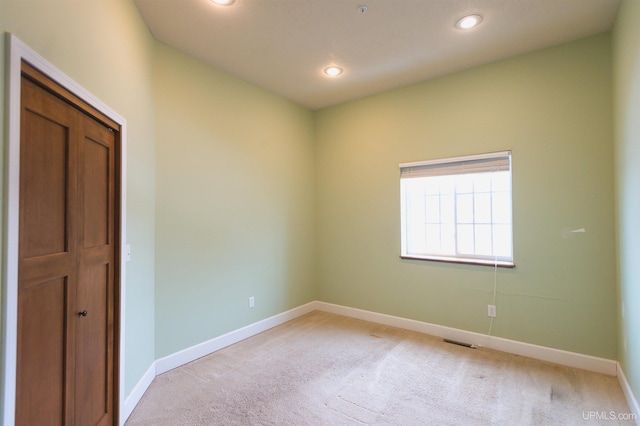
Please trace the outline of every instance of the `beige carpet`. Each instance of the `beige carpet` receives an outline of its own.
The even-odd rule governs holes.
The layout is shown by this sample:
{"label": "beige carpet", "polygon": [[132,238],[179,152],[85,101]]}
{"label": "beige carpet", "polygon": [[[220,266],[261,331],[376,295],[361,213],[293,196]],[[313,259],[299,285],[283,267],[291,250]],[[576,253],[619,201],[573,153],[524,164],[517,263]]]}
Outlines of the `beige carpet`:
{"label": "beige carpet", "polygon": [[616,378],[484,349],[471,349],[445,343],[441,339],[413,332],[316,311],[157,377],[125,425],[463,425],[515,425],[634,424],[633,421],[618,421],[616,417],[630,412]]}

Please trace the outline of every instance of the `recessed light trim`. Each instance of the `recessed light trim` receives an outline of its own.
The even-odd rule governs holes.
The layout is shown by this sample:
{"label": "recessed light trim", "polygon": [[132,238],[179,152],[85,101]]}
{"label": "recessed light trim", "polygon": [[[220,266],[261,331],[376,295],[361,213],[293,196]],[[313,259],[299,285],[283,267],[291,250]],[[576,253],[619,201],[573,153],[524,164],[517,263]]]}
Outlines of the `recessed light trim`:
{"label": "recessed light trim", "polygon": [[483,19],[482,15],[475,14],[471,14],[473,15],[468,15],[463,17],[456,22],[455,26],[457,29],[464,30],[470,29],[475,27],[481,23]]}
{"label": "recessed light trim", "polygon": [[218,5],[224,6],[228,6],[232,4],[236,0],[210,0],[214,3]]}
{"label": "recessed light trim", "polygon": [[344,69],[338,66],[333,65],[325,68],[324,67],[324,72],[327,76],[334,77],[339,75],[343,73]]}

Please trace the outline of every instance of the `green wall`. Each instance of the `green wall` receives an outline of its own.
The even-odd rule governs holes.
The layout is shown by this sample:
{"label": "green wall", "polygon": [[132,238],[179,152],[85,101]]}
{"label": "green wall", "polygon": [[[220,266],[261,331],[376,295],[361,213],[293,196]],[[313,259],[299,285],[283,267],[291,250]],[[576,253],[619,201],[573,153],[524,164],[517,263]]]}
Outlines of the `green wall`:
{"label": "green wall", "polygon": [[[492,333],[500,337],[612,359],[616,359],[616,287],[614,231],[613,162],[610,37],[606,34],[547,49],[317,112],[318,291],[320,300],[486,334],[489,329],[486,305],[492,302],[493,278],[497,278],[497,314]],[[492,267],[400,260],[399,163],[494,151],[512,149],[513,167],[514,269],[498,269],[497,275]],[[576,228],[585,228],[587,233],[570,233]]]}
{"label": "green wall", "polygon": [[636,24],[640,17],[640,1],[623,1],[620,7],[616,24],[613,33],[613,55],[615,126],[616,144],[615,151],[616,171],[619,301],[619,360],[636,397],[640,399],[640,309],[640,240],[640,27]]}
{"label": "green wall", "polygon": [[[156,229],[156,357],[161,357],[311,301],[316,299],[314,260],[315,236],[313,118],[311,112],[203,64],[168,47],[158,46],[155,67],[157,137],[156,156],[157,180]],[[247,302],[250,295],[255,297],[255,307],[250,309]]]}
{"label": "green wall", "polygon": [[[154,160],[155,140],[154,98],[151,81],[154,42],[132,1],[125,0],[91,1],[57,0],[0,0],[0,32],[11,32],[61,70],[127,119],[128,132],[127,161],[127,238],[132,247],[132,260],[126,266],[126,304],[125,351],[125,391],[127,395],[155,359],[154,348],[154,260],[155,166]],[[1,56],[0,69],[4,78],[4,55]]]}

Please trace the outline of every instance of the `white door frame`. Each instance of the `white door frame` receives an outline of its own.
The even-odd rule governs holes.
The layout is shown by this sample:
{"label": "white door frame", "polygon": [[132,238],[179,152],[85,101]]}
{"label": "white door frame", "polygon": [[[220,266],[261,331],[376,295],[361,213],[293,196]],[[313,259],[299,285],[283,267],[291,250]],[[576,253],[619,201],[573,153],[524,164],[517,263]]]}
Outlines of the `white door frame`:
{"label": "white door frame", "polygon": [[2,381],[1,385],[3,411],[0,424],[11,425],[15,423],[17,335],[18,301],[18,265],[20,152],[21,62],[26,61],[78,97],[113,120],[121,126],[120,179],[121,208],[120,215],[120,261],[119,273],[120,293],[119,368],[119,379],[118,424],[124,424],[124,340],[125,309],[126,213],[126,120],[34,51],[12,34],[6,33],[6,66],[7,82],[5,100],[6,111],[5,124],[5,165],[3,242],[2,307]]}

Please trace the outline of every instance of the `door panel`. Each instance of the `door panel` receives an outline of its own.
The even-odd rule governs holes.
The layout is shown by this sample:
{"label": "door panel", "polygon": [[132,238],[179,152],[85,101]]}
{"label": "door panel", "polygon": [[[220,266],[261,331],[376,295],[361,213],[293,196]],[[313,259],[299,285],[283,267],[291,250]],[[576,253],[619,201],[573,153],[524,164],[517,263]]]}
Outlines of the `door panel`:
{"label": "door panel", "polygon": [[[84,246],[88,247],[109,244],[109,231],[110,191],[109,180],[111,173],[110,160],[110,146],[105,146],[98,141],[89,137],[85,137],[84,144],[84,154],[81,160],[84,174],[84,217],[89,218],[84,223]],[[107,130],[106,134],[100,135],[102,139],[107,141],[109,137],[114,138]]]}
{"label": "door panel", "polygon": [[[21,198],[21,223],[23,224],[20,245],[21,257],[28,258],[68,251],[67,245],[69,202],[74,201],[68,199],[69,182],[76,176],[69,176],[67,153],[73,149],[73,142],[70,138],[69,132],[75,121],[72,112],[68,107],[52,99],[44,105],[31,105],[30,100],[35,96],[33,84],[28,84],[22,97],[27,104],[23,112],[23,121],[30,123],[25,128],[24,138],[27,142],[21,152],[21,189],[29,188]],[[50,106],[49,118],[40,114],[43,107]]]}
{"label": "door panel", "polygon": [[111,386],[110,350],[111,344],[110,338],[109,309],[105,300],[109,300],[110,282],[109,266],[105,264],[84,271],[80,276],[79,282],[84,284],[78,286],[78,305],[80,310],[87,310],[87,315],[78,320],[78,339],[76,345],[76,361],[78,370],[83,372],[76,375],[76,425],[92,425],[103,424],[110,411],[111,400],[110,396],[112,391]]}
{"label": "door panel", "polygon": [[[19,401],[16,412],[16,425],[59,425],[64,417],[65,410],[66,368],[67,362],[65,358],[67,343],[65,336],[67,315],[66,302],[68,290],[67,279],[63,277],[33,285],[21,291],[19,311],[19,334],[24,337],[18,347],[17,368],[20,375],[17,385],[17,397]],[[32,382],[38,385],[31,386]],[[38,350],[32,350],[35,346]]]}

